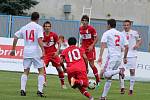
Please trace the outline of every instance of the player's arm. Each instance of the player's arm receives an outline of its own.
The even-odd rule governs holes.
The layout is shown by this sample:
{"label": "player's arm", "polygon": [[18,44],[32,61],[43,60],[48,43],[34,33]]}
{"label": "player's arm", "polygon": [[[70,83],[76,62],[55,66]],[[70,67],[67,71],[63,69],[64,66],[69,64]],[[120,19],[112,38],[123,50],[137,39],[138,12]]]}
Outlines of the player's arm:
{"label": "player's arm", "polygon": [[97,33],[95,29],[93,29],[93,34],[94,32],[93,36],[94,40],[92,44],[90,45],[88,49],[90,50],[88,51],[91,51],[95,45],[97,43],[98,39]]}
{"label": "player's arm", "polygon": [[11,56],[15,56],[15,51],[16,45],[18,41],[18,37],[15,35],[14,37],[12,50],[11,50],[10,54]]}
{"label": "player's arm", "polygon": [[94,36],[94,42],[89,46],[88,50],[91,51],[97,42],[98,40],[98,36]]}
{"label": "player's arm", "polygon": [[98,36],[96,34],[94,37],[94,42],[92,43],[93,47],[97,42],[98,40]]}
{"label": "player's arm", "polygon": [[123,46],[125,47],[124,52],[124,58],[123,59],[125,65],[127,63],[127,59],[128,49],[128,45]]}
{"label": "player's arm", "polygon": [[134,49],[138,49],[141,45],[142,43],[142,39],[138,40],[136,40],[136,46],[135,44]]}
{"label": "player's arm", "polygon": [[129,43],[126,37],[123,35],[124,43],[124,54],[123,61],[125,65],[127,63],[127,59],[128,49],[128,45]]}
{"label": "player's arm", "polygon": [[102,64],[102,58],[104,50],[107,46],[107,40],[108,34],[107,33],[103,33],[103,35],[101,39],[100,51],[99,56],[98,63],[101,64]]}
{"label": "player's arm", "polygon": [[137,33],[136,36],[136,44],[133,49],[137,49],[141,46],[142,42],[142,41],[141,37],[139,33]]}
{"label": "player's arm", "polygon": [[60,54],[59,50],[60,52],[60,47],[61,47],[59,39],[57,34],[55,32],[54,39],[55,45],[57,45],[57,51],[56,51],[54,56],[58,56],[59,52]]}
{"label": "player's arm", "polygon": [[58,46],[57,50],[57,54],[61,53],[60,52],[61,44],[60,46],[60,41],[58,41],[56,42]]}
{"label": "player's arm", "polygon": [[100,64],[102,64],[102,59],[103,53],[105,49],[107,46],[106,42],[101,42],[100,51],[98,62]]}
{"label": "player's arm", "polygon": [[45,55],[45,50],[44,49],[42,37],[41,37],[39,38],[38,39],[38,43],[42,51],[42,59]]}
{"label": "player's arm", "polygon": [[[64,63],[65,62],[64,55],[62,53],[60,56],[61,63]],[[65,73],[66,71],[66,70],[65,66],[62,66],[62,67],[64,71]]]}

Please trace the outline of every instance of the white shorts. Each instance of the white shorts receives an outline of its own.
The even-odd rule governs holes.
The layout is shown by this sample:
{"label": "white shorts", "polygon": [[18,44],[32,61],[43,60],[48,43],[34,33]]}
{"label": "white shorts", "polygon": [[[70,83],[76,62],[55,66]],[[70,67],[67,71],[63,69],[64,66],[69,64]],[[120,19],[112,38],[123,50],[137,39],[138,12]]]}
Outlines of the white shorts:
{"label": "white shorts", "polygon": [[108,58],[105,65],[106,70],[104,71],[117,70],[118,68],[121,64],[121,58],[119,57],[110,57],[112,58]]}
{"label": "white shorts", "polygon": [[30,68],[33,62],[34,67],[37,68],[42,68],[44,65],[44,63],[42,59],[38,58],[24,58],[23,63],[24,69]]}
{"label": "white shorts", "polygon": [[123,65],[127,68],[125,69],[136,69],[136,67],[137,57],[127,57],[127,64],[125,64]]}

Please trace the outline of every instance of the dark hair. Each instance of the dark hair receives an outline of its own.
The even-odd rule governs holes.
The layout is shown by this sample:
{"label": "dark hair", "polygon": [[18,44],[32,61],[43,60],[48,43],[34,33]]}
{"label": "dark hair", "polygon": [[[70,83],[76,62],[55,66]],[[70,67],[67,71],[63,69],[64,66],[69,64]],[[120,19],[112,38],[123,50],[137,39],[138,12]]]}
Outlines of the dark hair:
{"label": "dark hair", "polygon": [[51,27],[51,23],[49,21],[45,21],[47,22],[44,22],[43,27],[45,27],[45,24],[50,24]]}
{"label": "dark hair", "polygon": [[75,37],[70,37],[68,40],[68,44],[71,45],[76,45],[77,40],[76,39]]}
{"label": "dark hair", "polygon": [[132,22],[129,20],[125,20],[124,23],[127,22],[131,23],[130,24],[131,26]]}
{"label": "dark hair", "polygon": [[83,15],[81,19],[82,22],[85,18],[89,23],[89,19],[88,15]]}
{"label": "dark hair", "polygon": [[38,20],[40,16],[38,12],[33,12],[31,15],[31,20],[34,21]]}
{"label": "dark hair", "polygon": [[114,19],[109,19],[107,22],[108,26],[109,24],[111,28],[115,28],[116,26],[116,20]]}

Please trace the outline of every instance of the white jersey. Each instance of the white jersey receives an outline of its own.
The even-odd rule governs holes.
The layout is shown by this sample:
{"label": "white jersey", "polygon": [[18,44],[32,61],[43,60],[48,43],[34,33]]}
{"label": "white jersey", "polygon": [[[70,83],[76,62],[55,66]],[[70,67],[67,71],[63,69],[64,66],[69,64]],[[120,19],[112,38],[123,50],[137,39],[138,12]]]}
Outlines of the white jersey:
{"label": "white jersey", "polygon": [[33,58],[40,57],[41,50],[38,43],[38,38],[43,37],[43,28],[38,24],[34,22],[31,22],[21,28],[20,30],[15,33],[15,35],[19,38],[23,38],[24,40],[24,48],[23,57],[26,58]]}
{"label": "white jersey", "polygon": [[101,41],[102,42],[103,42],[107,43],[108,51],[108,55],[110,58],[116,56],[118,56],[120,59],[122,55],[121,50],[125,45],[128,45],[128,42],[126,38],[123,34],[120,34],[122,33],[118,31],[114,28],[113,28],[109,30],[108,30],[104,33],[103,34]]}
{"label": "white jersey", "polygon": [[141,38],[137,31],[131,30],[129,32],[125,32],[125,31],[122,32],[126,37],[129,43],[128,47],[129,46],[128,54],[127,57],[136,57],[137,55],[137,50],[134,50],[133,48],[136,44],[137,40],[141,40]]}

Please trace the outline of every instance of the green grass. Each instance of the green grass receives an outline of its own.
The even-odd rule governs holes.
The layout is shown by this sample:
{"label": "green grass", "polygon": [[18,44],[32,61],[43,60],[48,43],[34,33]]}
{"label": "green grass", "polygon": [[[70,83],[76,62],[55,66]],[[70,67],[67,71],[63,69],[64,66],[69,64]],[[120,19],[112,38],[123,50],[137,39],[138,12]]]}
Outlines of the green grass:
{"label": "green grass", "polygon": [[[30,74],[27,84],[27,96],[23,97],[20,96],[20,79],[21,73],[13,72],[8,72],[0,71],[0,100],[87,100],[87,98],[80,94],[81,93],[77,90],[70,88],[68,83],[67,78],[65,78],[68,89],[64,90],[60,88],[60,83],[58,77],[53,75],[49,75],[47,76],[48,80],[48,87],[44,88],[44,91],[48,97],[44,98],[37,97],[36,93],[37,91],[37,74]],[[115,80],[113,80],[111,88],[108,94],[108,100],[150,100],[150,83],[138,82],[136,82],[133,96],[128,96],[127,91],[126,89],[126,95],[120,95],[119,92],[119,82]],[[104,85],[105,81],[103,80],[101,81],[103,81],[101,85],[98,90],[89,90],[90,93],[94,96],[95,100],[98,100],[99,96],[101,95],[102,89]],[[129,87],[129,81],[126,81],[126,87]]]}

